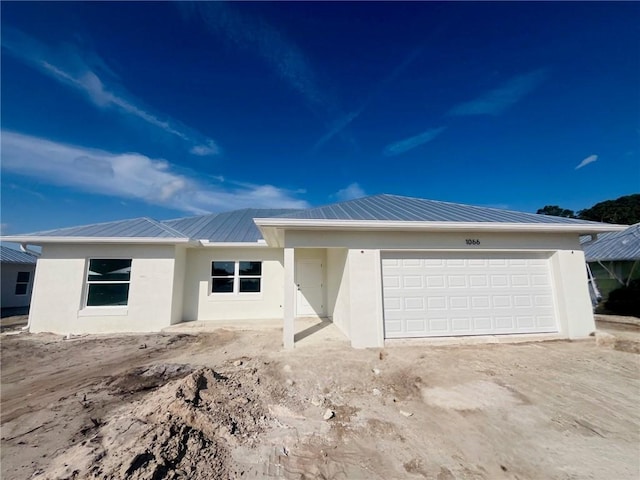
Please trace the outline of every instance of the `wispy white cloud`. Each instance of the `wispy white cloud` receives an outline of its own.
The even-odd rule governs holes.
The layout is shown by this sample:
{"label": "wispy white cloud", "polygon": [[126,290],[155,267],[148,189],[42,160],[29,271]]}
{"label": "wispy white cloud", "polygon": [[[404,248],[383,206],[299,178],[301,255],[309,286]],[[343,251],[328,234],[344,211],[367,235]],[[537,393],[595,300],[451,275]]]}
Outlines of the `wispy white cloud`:
{"label": "wispy white cloud", "polygon": [[190,149],[190,153],[194,155],[201,156],[206,156],[215,155],[220,153],[220,149],[216,143],[210,140],[205,143],[207,144],[195,145]]}
{"label": "wispy white cloud", "polygon": [[367,195],[364,189],[357,183],[355,182],[350,184],[346,187],[337,191],[329,197],[339,200],[337,201],[345,201],[363,197]]}
{"label": "wispy white cloud", "polygon": [[250,15],[230,3],[218,2],[176,2],[178,7],[186,19],[199,18],[212,34],[219,36],[235,48],[256,56],[279,78],[291,89],[299,94],[304,100],[306,105],[321,121],[325,122],[330,130],[317,144],[321,145],[336,135],[340,137],[348,144],[357,149],[357,143],[353,137],[344,131],[346,126],[354,120],[361,113],[361,109],[346,114],[335,97],[322,88],[317,72],[307,54],[292,39],[262,18]]}
{"label": "wispy white cloud", "polygon": [[538,87],[542,82],[548,78],[548,69],[539,69],[524,74],[513,77],[495,89],[492,90],[471,101],[462,103],[454,107],[449,111],[449,115],[456,116],[489,115],[499,115],[517,103],[528,94]]}
{"label": "wispy white cloud", "polygon": [[438,128],[430,129],[418,135],[393,143],[389,145],[384,149],[383,154],[386,156],[395,156],[404,153],[433,140],[444,131],[447,127],[440,127]]}
{"label": "wispy white cloud", "polygon": [[187,17],[196,16],[202,19],[209,31],[215,34],[220,34],[237,48],[253,53],[263,60],[272,70],[292,88],[304,96],[307,101],[316,106],[323,106],[328,100],[322,92],[318,85],[315,73],[302,50],[291,40],[263,19],[242,13],[232,5],[228,5],[223,2],[196,2],[189,5],[177,5]]}
{"label": "wispy white cloud", "polygon": [[328,132],[320,138],[313,148],[315,150],[319,148],[345,129],[350,124],[361,115],[368,106],[380,93],[385,87],[396,79],[421,53],[421,49],[415,49],[397,66],[385,77],[381,80],[365,99],[362,103],[359,108],[339,118],[331,126]]}
{"label": "wispy white cloud", "polygon": [[597,161],[599,156],[594,154],[587,157],[580,162],[575,168],[575,170],[581,169],[587,165]]}
{"label": "wispy white cloud", "polygon": [[258,207],[304,208],[308,206],[306,202],[295,198],[295,192],[269,185],[242,184],[233,182],[203,183],[198,176],[177,172],[176,167],[161,159],[153,159],[139,153],[127,153],[121,154],[60,143],[36,137],[9,131],[2,131],[1,145],[2,151],[2,169],[33,178],[45,183],[76,188],[86,192],[139,200],[192,213],[200,213],[237,208]]}
{"label": "wispy white cloud", "polygon": [[220,150],[215,141],[200,134],[174,120],[163,119],[141,106],[141,102],[118,85],[113,73],[102,59],[92,52],[80,52],[75,47],[67,46],[54,49],[46,45],[16,29],[5,27],[2,32],[2,47],[13,56],[52,78],[84,95],[90,102],[100,109],[111,109],[128,116],[136,118],[171,135],[179,138],[189,144],[191,153],[201,156],[218,154]]}

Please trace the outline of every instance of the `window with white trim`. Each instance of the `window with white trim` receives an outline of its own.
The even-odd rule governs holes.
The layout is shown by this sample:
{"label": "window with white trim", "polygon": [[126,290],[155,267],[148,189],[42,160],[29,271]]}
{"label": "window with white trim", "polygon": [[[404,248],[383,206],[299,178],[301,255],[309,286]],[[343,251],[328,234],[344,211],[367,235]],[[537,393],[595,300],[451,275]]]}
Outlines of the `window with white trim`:
{"label": "window with white trim", "polygon": [[26,295],[28,290],[28,286],[30,281],[30,271],[24,272],[18,272],[17,277],[15,288],[15,295]]}
{"label": "window with white trim", "polygon": [[262,262],[258,261],[213,261],[211,273],[212,281],[211,292],[215,294],[222,293],[261,293]]}
{"label": "window with white trim", "polygon": [[87,277],[87,288],[86,307],[101,306],[126,306],[128,303],[132,259],[90,259]]}

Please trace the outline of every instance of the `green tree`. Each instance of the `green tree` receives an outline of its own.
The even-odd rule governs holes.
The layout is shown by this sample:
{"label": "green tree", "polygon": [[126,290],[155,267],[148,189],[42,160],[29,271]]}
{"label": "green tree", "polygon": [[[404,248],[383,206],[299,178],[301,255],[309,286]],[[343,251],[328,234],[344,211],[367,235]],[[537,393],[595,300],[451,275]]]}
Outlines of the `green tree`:
{"label": "green tree", "polygon": [[631,194],[633,195],[624,196],[614,200],[609,200],[598,203],[590,208],[582,210],[578,212],[578,218],[585,220],[597,221],[600,222],[631,225],[640,222],[640,194]]}
{"label": "green tree", "polygon": [[560,217],[575,218],[575,214],[573,210],[564,209],[556,205],[547,205],[541,209],[537,210],[536,214],[540,214]]}

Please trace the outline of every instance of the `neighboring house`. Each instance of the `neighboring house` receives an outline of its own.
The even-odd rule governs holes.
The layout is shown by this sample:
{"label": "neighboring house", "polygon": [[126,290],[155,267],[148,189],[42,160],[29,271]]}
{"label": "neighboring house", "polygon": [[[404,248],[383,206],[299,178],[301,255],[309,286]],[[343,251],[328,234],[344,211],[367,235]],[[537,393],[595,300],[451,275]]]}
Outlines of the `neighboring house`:
{"label": "neighboring house", "polygon": [[597,239],[592,241],[590,237],[583,239],[583,246],[585,257],[602,299],[606,301],[610,292],[620,287],[629,285],[630,281],[640,278],[640,223],[628,227],[623,231],[601,234]]}
{"label": "neighboring house", "polygon": [[158,331],[172,324],[191,321],[231,322],[239,320],[283,319],[283,346],[293,347],[295,318],[309,316],[329,317],[355,347],[383,347],[385,339],[444,336],[549,333],[566,338],[583,338],[595,331],[579,235],[621,230],[622,226],[390,195],[378,195],[307,210],[242,210],[160,222],[144,218],[12,236],[4,240],[42,246],[30,317],[31,332],[81,333]]}
{"label": "neighboring house", "polygon": [[28,307],[30,303],[32,293],[37,256],[10,248],[5,246],[0,246],[1,274],[1,290],[0,307],[4,309],[9,308]]}

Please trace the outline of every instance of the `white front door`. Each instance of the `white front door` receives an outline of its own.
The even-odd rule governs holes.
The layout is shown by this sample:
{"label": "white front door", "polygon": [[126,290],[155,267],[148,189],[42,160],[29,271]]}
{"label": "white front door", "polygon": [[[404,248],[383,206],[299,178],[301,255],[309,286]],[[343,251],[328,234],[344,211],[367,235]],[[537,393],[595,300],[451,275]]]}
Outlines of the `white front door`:
{"label": "white front door", "polygon": [[405,253],[387,253],[382,260],[385,338],[389,338],[500,334],[545,333],[558,331],[555,315],[552,277],[548,258],[545,254],[525,253],[470,253],[446,254],[409,252]]}
{"label": "white front door", "polygon": [[321,260],[300,260],[296,262],[296,284],[297,288],[296,297],[296,316],[322,316],[325,314],[324,307],[323,266]]}

